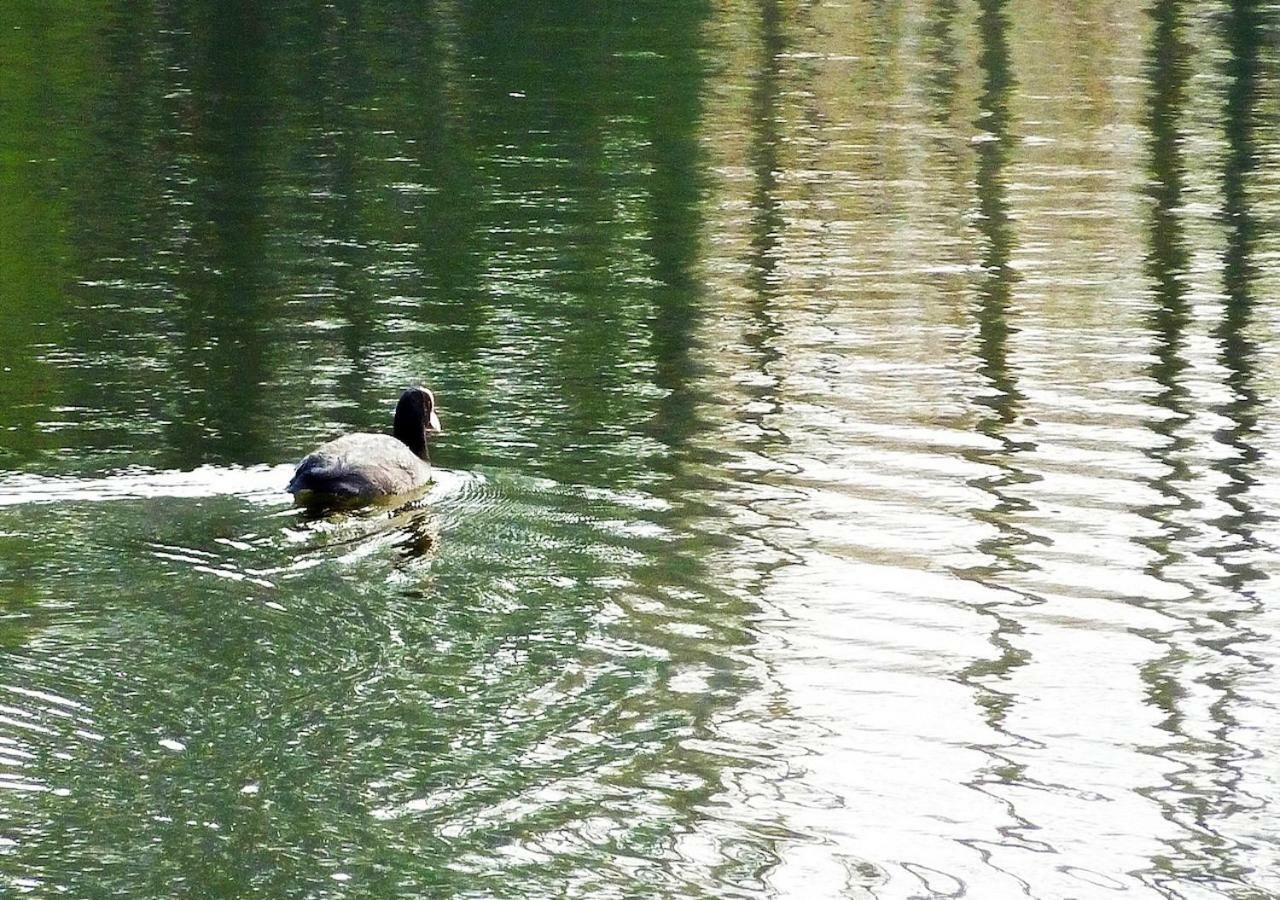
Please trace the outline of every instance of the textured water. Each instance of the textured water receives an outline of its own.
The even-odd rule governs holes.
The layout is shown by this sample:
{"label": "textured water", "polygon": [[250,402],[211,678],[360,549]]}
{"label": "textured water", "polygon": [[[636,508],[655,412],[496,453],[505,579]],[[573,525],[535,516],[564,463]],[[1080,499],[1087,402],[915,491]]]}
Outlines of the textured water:
{"label": "textured water", "polygon": [[[15,2],[0,12],[0,893],[85,897],[333,897],[1260,898],[1280,896],[1280,404],[1280,7],[1260,2],[1049,3],[1040,0],[485,4]],[[415,503],[310,519],[282,494],[293,460],[337,432],[386,429],[398,389],[422,381],[436,389],[446,434],[433,445],[437,482]]]}

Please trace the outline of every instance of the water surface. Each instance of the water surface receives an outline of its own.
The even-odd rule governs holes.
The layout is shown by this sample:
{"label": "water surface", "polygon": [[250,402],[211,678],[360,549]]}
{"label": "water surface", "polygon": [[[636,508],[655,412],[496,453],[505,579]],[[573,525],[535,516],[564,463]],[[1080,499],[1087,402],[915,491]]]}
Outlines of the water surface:
{"label": "water surface", "polygon": [[[1255,2],[911,2],[548,4],[504,10],[450,0],[416,11],[391,3],[17,3],[0,26],[0,885],[39,896],[1263,898],[1280,895],[1280,687],[1280,463],[1280,13]],[[447,432],[432,448],[440,476],[423,502],[316,520],[294,510],[283,491],[293,460],[347,429],[385,430],[398,389],[421,381],[435,388]]]}

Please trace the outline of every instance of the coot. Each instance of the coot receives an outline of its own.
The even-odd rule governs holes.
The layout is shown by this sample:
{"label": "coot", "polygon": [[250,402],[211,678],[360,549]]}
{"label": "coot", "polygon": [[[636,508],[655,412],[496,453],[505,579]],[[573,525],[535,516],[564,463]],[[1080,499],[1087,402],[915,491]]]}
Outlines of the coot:
{"label": "coot", "polygon": [[312,506],[356,504],[412,491],[428,483],[430,472],[427,450],[427,435],[440,433],[440,423],[435,411],[435,396],[426,387],[413,387],[403,392],[395,410],[392,434],[355,433],[343,436],[320,446],[301,461],[287,488],[297,503]]}

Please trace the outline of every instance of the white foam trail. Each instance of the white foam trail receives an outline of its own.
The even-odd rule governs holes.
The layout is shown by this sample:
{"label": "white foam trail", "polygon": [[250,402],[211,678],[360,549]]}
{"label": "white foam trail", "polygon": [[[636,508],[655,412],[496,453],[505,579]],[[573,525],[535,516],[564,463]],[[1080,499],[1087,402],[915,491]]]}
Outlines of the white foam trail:
{"label": "white foam trail", "polygon": [[134,468],[97,478],[54,477],[28,474],[0,475],[0,507],[24,504],[64,502],[96,502],[125,499],[163,497],[204,497],[234,495],[265,503],[289,500],[284,488],[293,472],[293,465],[263,466],[204,466],[188,471]]}
{"label": "white foam trail", "polygon": [[[96,502],[137,498],[239,496],[260,503],[288,503],[291,499],[284,489],[294,470],[294,464],[271,466],[202,466],[190,471],[132,468],[97,478],[61,477],[14,473],[0,475],[0,507],[27,504],[66,502]],[[472,484],[484,482],[483,476],[437,469],[432,472],[432,486],[421,499],[431,501],[453,494]]]}

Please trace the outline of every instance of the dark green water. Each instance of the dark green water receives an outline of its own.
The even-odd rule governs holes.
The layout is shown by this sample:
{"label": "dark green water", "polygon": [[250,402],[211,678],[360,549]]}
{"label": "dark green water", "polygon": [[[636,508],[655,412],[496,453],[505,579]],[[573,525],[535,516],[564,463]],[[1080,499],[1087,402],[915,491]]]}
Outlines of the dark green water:
{"label": "dark green water", "polygon": [[[1280,9],[1263,3],[958,2],[533,4],[193,3],[10,0],[0,11],[0,894],[84,897],[799,897],[1263,898],[1280,896],[1280,686]],[[431,450],[440,476],[422,505],[309,521],[283,495],[293,461],[345,430],[385,430],[401,387],[431,384],[447,431]]]}

